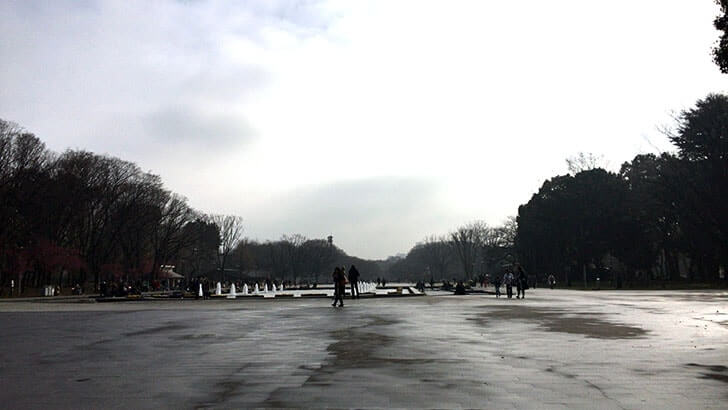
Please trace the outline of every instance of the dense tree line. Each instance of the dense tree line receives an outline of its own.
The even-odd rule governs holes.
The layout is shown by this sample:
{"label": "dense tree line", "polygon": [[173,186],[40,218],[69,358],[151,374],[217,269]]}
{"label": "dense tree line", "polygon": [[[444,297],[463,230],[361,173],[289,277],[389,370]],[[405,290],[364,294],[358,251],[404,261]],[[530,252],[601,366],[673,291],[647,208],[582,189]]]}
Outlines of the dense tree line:
{"label": "dense tree line", "polygon": [[728,96],[713,94],[697,102],[696,107],[681,112],[675,131],[668,134],[677,149],[676,153],[638,155],[631,161],[623,164],[618,174],[595,168],[548,179],[529,202],[519,208],[516,248],[527,270],[558,275],[567,285],[576,279],[591,283],[598,277],[610,280],[619,287],[625,282],[646,282],[652,280],[714,282],[726,276],[722,273],[728,263],[728,203]]}
{"label": "dense tree line", "polygon": [[7,286],[11,280],[21,287],[36,287],[51,284],[65,287],[77,283],[97,283],[101,280],[147,278],[157,278],[161,266],[172,263],[193,249],[199,249],[200,254],[215,254],[218,250],[220,229],[204,215],[190,208],[184,198],[165,189],[159,177],[143,171],[135,164],[116,158],[80,150],[69,150],[59,154],[49,151],[40,139],[11,122],[0,120],[0,285]]}
{"label": "dense tree line", "polygon": [[273,279],[298,283],[326,283],[331,281],[331,274],[335,266],[344,266],[348,269],[350,265],[355,264],[362,273],[362,280],[370,280],[382,275],[382,270],[378,262],[363,259],[348,255],[344,251],[328,240],[322,239],[311,239],[299,234],[283,235],[279,240],[262,242],[244,240],[231,255],[232,266],[229,279]]}

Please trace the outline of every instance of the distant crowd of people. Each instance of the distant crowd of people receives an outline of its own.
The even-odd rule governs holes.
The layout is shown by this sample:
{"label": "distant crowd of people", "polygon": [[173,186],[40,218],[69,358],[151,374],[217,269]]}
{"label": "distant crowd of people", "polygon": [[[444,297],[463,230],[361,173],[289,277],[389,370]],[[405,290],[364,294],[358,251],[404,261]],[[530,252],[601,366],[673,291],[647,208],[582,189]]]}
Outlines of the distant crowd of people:
{"label": "distant crowd of people", "polygon": [[[474,287],[478,285],[484,288],[492,284],[495,290],[495,295],[497,299],[503,295],[501,289],[505,287],[505,296],[512,299],[514,287],[516,291],[515,299],[525,299],[526,291],[532,284],[535,288],[536,281],[530,281],[528,276],[520,264],[516,264],[507,269],[500,275],[496,275],[492,276],[484,274],[466,283],[461,280],[443,280],[441,290],[453,291],[455,295],[465,295],[467,292],[467,286]],[[556,284],[555,275],[551,274],[547,278],[547,283],[552,290]],[[424,290],[425,285],[424,281],[417,283],[416,288]],[[433,277],[430,280],[430,288],[434,289],[435,286]]]}

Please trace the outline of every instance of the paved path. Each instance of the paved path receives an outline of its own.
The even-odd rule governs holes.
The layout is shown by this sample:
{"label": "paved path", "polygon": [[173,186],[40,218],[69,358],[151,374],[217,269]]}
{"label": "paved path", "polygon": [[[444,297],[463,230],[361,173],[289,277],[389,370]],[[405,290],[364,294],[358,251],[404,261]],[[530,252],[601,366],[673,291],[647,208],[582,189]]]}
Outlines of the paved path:
{"label": "paved path", "polygon": [[728,292],[582,292],[541,289],[529,292],[527,300],[497,299],[491,296],[448,296],[348,301],[346,308],[332,308],[325,299],[267,300],[169,301],[110,304],[78,303],[0,303],[1,346],[0,351],[0,408],[144,408],[339,407],[526,408],[677,408],[728,408]]}

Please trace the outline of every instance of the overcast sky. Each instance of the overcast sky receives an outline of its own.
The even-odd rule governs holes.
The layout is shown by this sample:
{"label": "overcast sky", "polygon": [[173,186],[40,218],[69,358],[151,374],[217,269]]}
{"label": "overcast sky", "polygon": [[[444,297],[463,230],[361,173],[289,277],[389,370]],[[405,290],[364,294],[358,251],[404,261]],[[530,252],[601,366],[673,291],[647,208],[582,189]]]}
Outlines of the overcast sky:
{"label": "overcast sky", "polygon": [[429,234],[443,234],[468,221],[482,219],[495,226],[518,210],[547,178],[567,172],[565,159],[583,151],[602,155],[614,171],[637,154],[672,149],[657,127],[672,124],[671,116],[711,92],[726,92],[728,81],[711,61],[710,49],[719,36],[711,24],[719,9],[712,0],[522,0],[425,2],[421,1],[50,1],[0,1],[0,118],[16,122],[38,135],[52,149],[80,148],[119,157],[160,175],[171,190],[186,196],[193,207],[209,213],[234,213],[244,217],[249,238],[266,240],[297,232],[315,239],[333,234],[335,243],[351,255],[376,259],[406,251]]}

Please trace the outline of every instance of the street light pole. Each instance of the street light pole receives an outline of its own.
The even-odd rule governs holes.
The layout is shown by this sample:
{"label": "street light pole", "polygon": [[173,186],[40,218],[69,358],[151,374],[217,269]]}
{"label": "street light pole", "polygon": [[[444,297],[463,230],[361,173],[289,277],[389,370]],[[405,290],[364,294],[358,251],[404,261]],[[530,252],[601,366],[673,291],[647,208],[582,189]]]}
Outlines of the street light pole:
{"label": "street light pole", "polygon": [[329,235],[327,238],[328,243],[329,247],[329,263],[332,263],[333,257],[333,235]]}

